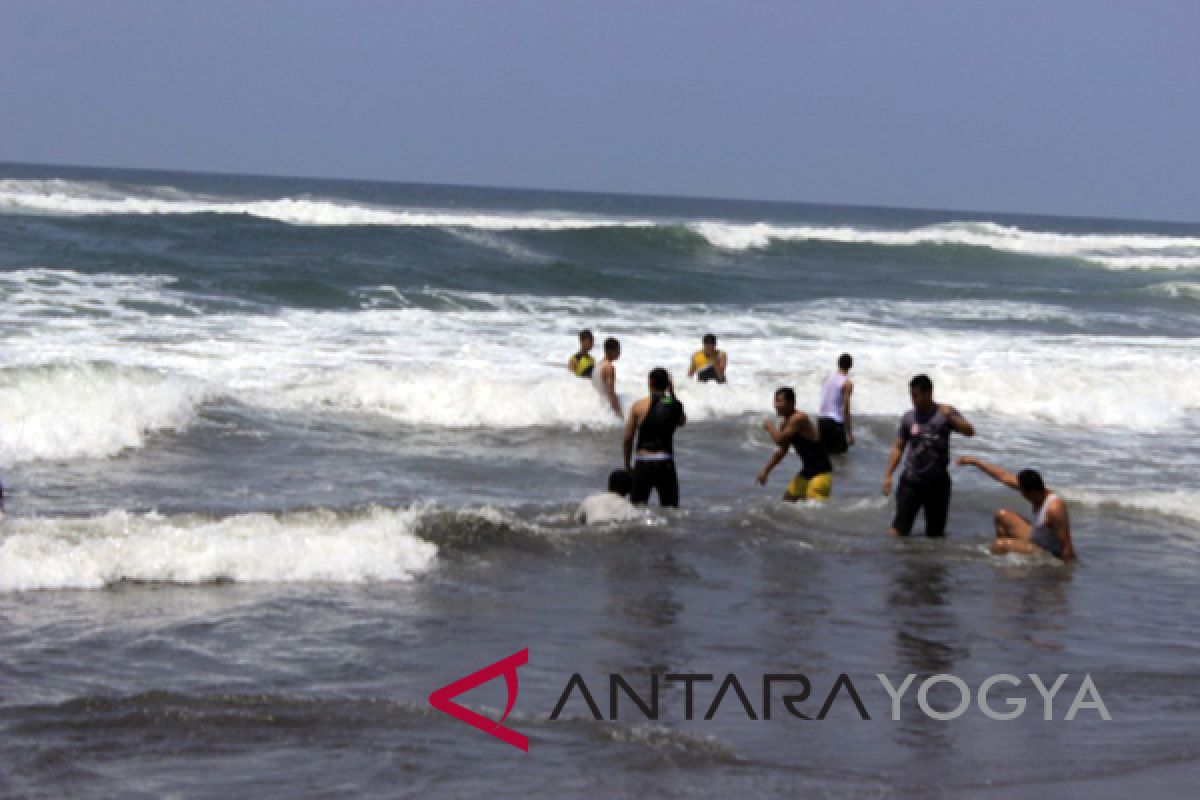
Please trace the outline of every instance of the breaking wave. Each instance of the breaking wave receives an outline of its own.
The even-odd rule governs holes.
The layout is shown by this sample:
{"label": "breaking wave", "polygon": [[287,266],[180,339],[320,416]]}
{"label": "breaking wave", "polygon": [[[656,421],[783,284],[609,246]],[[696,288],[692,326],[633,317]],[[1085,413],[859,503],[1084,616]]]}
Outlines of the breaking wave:
{"label": "breaking wave", "polygon": [[523,212],[389,207],[305,196],[264,199],[237,199],[189,194],[170,187],[142,188],[135,192],[100,183],[75,181],[0,179],[0,212],[46,215],[159,215],[218,214],[250,216],[298,226],[367,226],[426,227],[497,232],[510,231],[571,231],[595,229],[684,229],[718,248],[734,251],[768,247],[778,242],[808,242],[870,245],[883,247],[966,246],[1030,256],[1079,259],[1115,270],[1200,270],[1200,237],[1133,233],[1070,233],[1030,230],[984,221],[956,221],[901,230],[876,229],[850,226],[794,225],[765,222],[708,221],[618,217],[549,210]]}

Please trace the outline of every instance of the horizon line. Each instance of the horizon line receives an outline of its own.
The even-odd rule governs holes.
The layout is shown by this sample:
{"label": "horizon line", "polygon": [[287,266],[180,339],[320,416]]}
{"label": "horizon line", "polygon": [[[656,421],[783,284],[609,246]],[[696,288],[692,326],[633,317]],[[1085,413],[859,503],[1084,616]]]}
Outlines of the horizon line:
{"label": "horizon line", "polygon": [[1035,217],[1055,218],[1064,220],[1163,224],[1192,226],[1200,224],[1200,220],[1164,219],[1147,217],[1092,216],[1055,212],[991,210],[893,205],[889,204],[766,199],[740,196],[702,195],[521,186],[504,186],[480,184],[393,179],[341,177],[310,175],[295,175],[217,170],[104,165],[98,164],[61,164],[42,162],[0,160],[0,166],[93,170],[104,170],[237,178],[255,178],[290,181],[313,181],[435,187],[505,192],[522,192],[641,198],[663,200],[734,202],[789,206],[814,206],[865,210],[908,211],[949,214],[954,213],[984,216]]}

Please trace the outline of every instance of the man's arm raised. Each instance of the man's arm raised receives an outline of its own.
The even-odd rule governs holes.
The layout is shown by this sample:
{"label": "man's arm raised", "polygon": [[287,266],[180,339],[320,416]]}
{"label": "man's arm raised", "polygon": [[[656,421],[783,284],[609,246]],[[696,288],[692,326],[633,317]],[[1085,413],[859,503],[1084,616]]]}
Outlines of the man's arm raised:
{"label": "man's arm raised", "polygon": [[777,428],[771,419],[764,420],[763,426],[770,436],[775,444],[785,448],[790,445],[793,439],[798,433],[803,423],[809,419],[804,412],[796,411],[787,420],[781,428]]}
{"label": "man's arm raised", "polygon": [[1015,475],[999,467],[972,456],[965,455],[957,459],[958,466],[974,466],[994,480],[1012,489],[1019,491],[1020,487]]}

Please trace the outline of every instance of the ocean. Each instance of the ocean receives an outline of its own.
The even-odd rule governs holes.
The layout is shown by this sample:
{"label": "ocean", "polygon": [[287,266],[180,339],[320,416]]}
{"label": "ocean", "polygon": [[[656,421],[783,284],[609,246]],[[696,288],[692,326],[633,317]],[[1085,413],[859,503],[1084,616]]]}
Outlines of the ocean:
{"label": "ocean", "polygon": [[[1200,488],[1200,225],[1171,223],[12,165],[0,165],[0,457],[7,513],[0,527],[0,795],[15,797],[567,797],[1125,797],[1138,790],[1186,797],[1200,779]],[[1029,511],[1019,494],[958,468],[946,540],[886,537],[893,506],[879,489],[912,374],[931,375],[938,400],[958,407],[979,431],[952,447],[1014,469],[1034,466],[1069,504],[1079,563],[989,554],[994,510]],[[590,386],[564,369],[582,327],[622,341],[616,388],[626,405],[643,394],[648,369],[670,368],[690,420],[676,437],[682,507],[613,526],[579,527],[571,512],[621,464],[621,424]],[[763,428],[777,386],[795,386],[800,408],[814,414],[821,382],[843,351],[854,356],[856,447],[835,460],[834,494],[826,505],[784,505],[777,500],[798,462],[790,455],[763,489],[753,479],[772,452]],[[526,754],[429,706],[430,691],[527,647],[518,697],[505,723],[529,739]],[[946,722],[922,713],[911,690],[898,721],[877,675],[958,676],[972,691],[1000,672],[1022,679],[1002,696],[1029,701],[1025,715],[998,722],[975,707]],[[686,718],[683,685],[666,686],[652,718],[626,700],[610,720],[609,675],[619,674],[639,693],[670,672],[717,676],[696,698],[705,709],[723,675],[737,674],[758,714],[752,719],[731,694],[712,719]],[[842,695],[822,720],[760,712],[763,674],[808,675],[812,718],[841,674],[852,680],[870,720]],[[688,358],[709,331],[729,354],[728,385],[687,382]],[[499,719],[507,699],[501,680],[457,700]],[[550,714],[575,673],[596,693],[601,720],[574,694],[556,720]],[[1065,719],[1082,680],[1090,675],[1111,719],[1091,709]],[[1048,721],[1030,675],[1068,678]],[[944,709],[959,696],[945,683],[929,694]]]}

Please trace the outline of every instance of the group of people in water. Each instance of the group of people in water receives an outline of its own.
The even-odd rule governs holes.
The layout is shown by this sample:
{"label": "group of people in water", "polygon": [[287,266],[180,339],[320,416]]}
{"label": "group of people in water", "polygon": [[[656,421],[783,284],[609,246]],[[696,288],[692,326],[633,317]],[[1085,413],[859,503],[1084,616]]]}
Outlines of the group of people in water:
{"label": "group of people in water", "polygon": [[[623,439],[624,468],[609,475],[609,491],[586,498],[575,516],[580,522],[593,523],[632,518],[655,491],[663,507],[678,507],[679,486],[674,457],[673,435],[688,419],[667,370],[658,366],[647,375],[648,393],[624,413],[616,391],[616,363],[622,352],[618,339],[606,338],[600,362],[590,354],[596,343],[591,330],[579,333],[579,350],[568,359],[568,369],[578,377],[591,380],[612,410],[625,420]],[[923,515],[927,537],[944,537],[951,495],[949,443],[952,433],[974,437],[975,427],[954,407],[934,401],[932,380],[922,373],[908,383],[913,407],[902,416],[888,457],[882,489],[884,496],[895,494],[895,512],[889,533],[894,537],[909,536],[919,513]],[[756,479],[764,487],[773,471],[793,449],[802,465],[785,489],[784,501],[826,501],[832,493],[833,455],[845,454],[854,443],[851,406],[853,357],[844,353],[821,386],[819,414],[815,420],[797,407],[795,389],[783,386],[774,393],[774,408],[779,421],[768,419],[762,424],[776,448]],[[1027,468],[1015,474],[972,456],[962,456],[956,464],[976,468],[994,480],[1019,492],[1032,507],[1032,520],[1005,508],[993,515],[996,536],[991,548],[995,554],[1043,552],[1067,562],[1075,558],[1065,501],[1046,488],[1039,472]],[[718,348],[716,336],[708,333],[691,360],[687,375],[701,382],[727,382],[728,356]],[[904,465],[898,483],[893,478],[902,461]]]}

